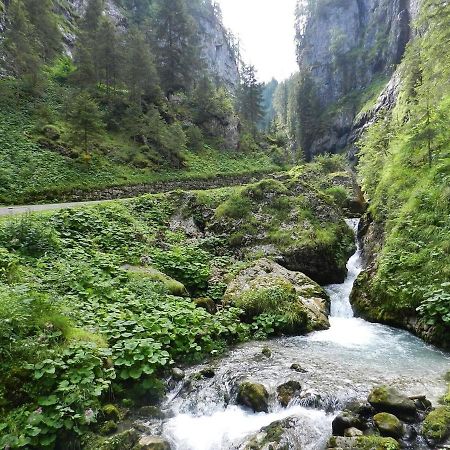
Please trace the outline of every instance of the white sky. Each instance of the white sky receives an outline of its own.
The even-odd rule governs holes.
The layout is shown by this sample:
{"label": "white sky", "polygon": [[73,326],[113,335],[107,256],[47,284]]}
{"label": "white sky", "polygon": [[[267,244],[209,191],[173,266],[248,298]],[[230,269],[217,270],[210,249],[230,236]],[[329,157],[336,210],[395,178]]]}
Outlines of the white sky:
{"label": "white sky", "polygon": [[240,38],[243,56],[245,63],[255,65],[258,72],[258,78],[262,81],[269,81],[273,77],[280,81],[285,79],[298,70],[296,61],[294,37],[295,11],[296,0],[217,0],[221,7],[225,26]]}

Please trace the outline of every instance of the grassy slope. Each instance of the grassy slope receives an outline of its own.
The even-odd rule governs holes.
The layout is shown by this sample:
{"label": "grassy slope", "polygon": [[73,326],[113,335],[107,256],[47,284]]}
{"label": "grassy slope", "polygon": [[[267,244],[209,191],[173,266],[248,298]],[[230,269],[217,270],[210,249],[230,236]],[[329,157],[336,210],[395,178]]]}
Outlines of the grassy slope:
{"label": "grassy slope", "polygon": [[52,91],[42,102],[20,101],[19,106],[13,97],[7,96],[0,99],[0,158],[2,162],[0,169],[0,204],[13,204],[33,202],[34,198],[45,199],[46,195],[55,199],[75,189],[87,190],[102,189],[108,187],[187,179],[209,179],[219,175],[235,175],[267,172],[280,170],[280,166],[276,165],[269,156],[261,151],[246,154],[236,151],[220,151],[208,146],[200,151],[185,151],[186,167],[178,170],[167,167],[157,167],[139,168],[126,161],[128,156],[138,153],[140,147],[118,133],[106,133],[100,140],[98,149],[89,163],[83,162],[81,158],[71,158],[56,151],[51,151],[36,144],[42,122],[37,113],[42,108],[62,108],[51,97],[57,95]]}
{"label": "grassy slope", "polygon": [[[363,289],[368,289],[372,299],[369,308],[366,303],[359,306],[373,319],[404,325],[408,317],[418,317],[422,320],[417,330],[425,337],[442,346],[450,345],[450,232],[450,153],[448,127],[450,100],[448,93],[449,59],[440,57],[440,49],[444,48],[446,21],[449,13],[448,6],[438,14],[443,18],[441,23],[435,18],[436,22],[424,37],[410,45],[402,67],[403,87],[397,107],[386,120],[381,120],[369,130],[362,144],[362,154],[359,168],[362,182],[367,196],[371,202],[370,210],[375,220],[385,226],[385,244],[378,255],[375,276],[371,279],[367,274]],[[433,156],[432,165],[428,164],[428,132],[431,139]],[[430,125],[426,124],[427,104],[432,118]],[[421,82],[413,78],[421,72]],[[422,54],[423,60],[417,60],[417,54]]]}

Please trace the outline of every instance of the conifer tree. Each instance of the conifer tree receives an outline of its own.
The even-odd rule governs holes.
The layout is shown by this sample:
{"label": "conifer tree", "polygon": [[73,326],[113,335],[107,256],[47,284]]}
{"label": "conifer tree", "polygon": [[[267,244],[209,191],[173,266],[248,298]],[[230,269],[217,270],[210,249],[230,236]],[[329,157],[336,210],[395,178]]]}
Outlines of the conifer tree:
{"label": "conifer tree", "polygon": [[40,55],[45,61],[50,61],[62,48],[61,42],[62,40],[62,36],[58,26],[55,14],[53,12],[53,0],[24,0],[24,4],[26,8],[30,21],[34,27],[34,34],[33,38],[39,43]]}
{"label": "conifer tree", "polygon": [[121,44],[118,38],[116,28],[112,22],[106,18],[102,18],[98,30],[98,36],[94,50],[98,69],[98,74],[99,80],[106,85],[108,96],[112,87],[113,89],[119,80],[121,63],[123,54]]}
{"label": "conifer tree", "polygon": [[9,66],[16,76],[23,79],[28,77],[33,87],[37,83],[41,62],[39,55],[39,43],[31,37],[35,34],[35,29],[30,20],[25,5],[22,0],[13,0],[10,5],[8,11],[8,16],[9,24],[3,44],[5,49]]}
{"label": "conifer tree", "polygon": [[100,134],[104,127],[101,112],[97,103],[87,92],[80,92],[73,100],[69,106],[68,117],[72,132],[72,139],[75,144],[81,145],[85,153],[89,155],[89,144],[91,140]]}
{"label": "conifer tree", "polygon": [[262,95],[262,91],[263,89],[262,84],[257,81],[255,67],[250,65],[251,66],[244,65],[241,74],[241,83],[239,96],[240,110],[241,114],[250,127],[251,130],[254,136],[256,135],[257,127],[258,122],[262,119],[264,113],[262,105],[263,100]]}
{"label": "conifer tree", "polygon": [[162,86],[167,96],[177,91],[190,89],[201,65],[200,53],[195,22],[188,12],[185,0],[156,0],[155,9],[153,19],[153,24],[156,59]]}
{"label": "conifer tree", "polygon": [[132,28],[127,36],[126,49],[125,82],[129,89],[131,100],[135,103],[141,105],[142,98],[146,97],[150,100],[155,100],[160,94],[159,80],[155,65],[154,58],[149,45],[146,41],[141,31],[137,28]]}

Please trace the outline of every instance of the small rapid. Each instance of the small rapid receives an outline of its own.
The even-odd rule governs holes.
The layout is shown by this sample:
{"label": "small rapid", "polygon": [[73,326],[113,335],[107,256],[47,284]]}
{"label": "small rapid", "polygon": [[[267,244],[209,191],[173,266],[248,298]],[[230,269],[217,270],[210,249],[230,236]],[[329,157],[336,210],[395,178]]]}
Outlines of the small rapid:
{"label": "small rapid", "polygon": [[[353,285],[362,268],[360,247],[347,263],[348,274],[344,283],[325,287],[331,299],[330,329],[309,334],[311,335],[276,339],[266,342],[251,342],[237,347],[214,364],[215,377],[208,379],[194,376],[205,366],[193,367],[186,372],[190,383],[179,383],[168,396],[163,407],[170,418],[159,423],[149,423],[154,433],[163,435],[171,444],[174,450],[241,450],[252,435],[275,421],[291,417],[297,418],[300,424],[289,438],[293,448],[313,450],[324,448],[331,433],[331,423],[336,414],[348,401],[365,398],[374,385],[389,384],[410,395],[426,395],[434,403],[443,394],[444,386],[443,377],[450,367],[450,356],[429,345],[407,332],[379,324],[373,324],[354,316],[349,299]],[[235,404],[237,384],[244,379],[251,379],[265,385],[271,395],[269,413],[254,413]],[[295,399],[284,409],[275,399],[276,387],[290,380],[299,381],[302,387],[300,398]],[[268,345],[272,353],[270,359],[262,355],[262,349]],[[352,219],[347,222],[356,231],[359,221]],[[291,367],[294,363],[302,367],[300,372],[293,371]]]}

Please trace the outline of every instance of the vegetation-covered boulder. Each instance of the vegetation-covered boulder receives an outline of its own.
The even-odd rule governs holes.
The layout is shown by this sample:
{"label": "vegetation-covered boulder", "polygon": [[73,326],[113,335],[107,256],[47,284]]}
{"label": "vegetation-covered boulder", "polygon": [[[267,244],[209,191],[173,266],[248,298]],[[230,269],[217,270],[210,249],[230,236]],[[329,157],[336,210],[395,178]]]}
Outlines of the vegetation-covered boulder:
{"label": "vegetation-covered boulder", "polygon": [[142,436],[137,445],[132,450],[171,450],[171,446],[167,440],[161,437],[155,436]]}
{"label": "vegetation-covered boulder", "polygon": [[228,286],[224,296],[224,303],[235,305],[243,310],[248,321],[252,320],[256,317],[269,314],[278,319],[276,326],[279,332],[294,334],[308,331],[325,329],[329,327],[327,315],[329,311],[329,298],[323,289],[304,274],[290,271],[278,264],[266,258],[254,262],[248,267],[241,270]]}
{"label": "vegetation-covered boulder", "polygon": [[289,450],[293,448],[293,439],[295,439],[295,429],[301,426],[299,418],[293,417],[289,417],[289,418],[279,421],[274,422],[263,428],[241,447],[239,447],[239,450]]}
{"label": "vegetation-covered boulder", "polygon": [[373,418],[375,424],[380,432],[381,436],[392,437],[398,439],[402,437],[404,433],[404,427],[402,422],[394,415],[387,413],[377,413]]}
{"label": "vegetation-covered boulder", "polygon": [[400,450],[400,444],[394,439],[389,437],[371,436],[359,436],[357,437],[333,437],[329,439],[328,446],[329,449],[352,450]]}
{"label": "vegetation-covered boulder", "polygon": [[250,381],[244,381],[239,385],[238,389],[238,393],[237,400],[238,404],[251,408],[255,412],[268,412],[268,405],[269,395],[267,390],[265,386],[259,383],[254,382]]}
{"label": "vegetation-covered boulder", "polygon": [[368,398],[369,403],[379,412],[384,412],[393,414],[401,418],[408,420],[412,419],[416,416],[417,410],[416,406],[413,400],[410,399],[393,388],[388,386],[379,386],[372,390]]}
{"label": "vegetation-covered boulder", "polygon": [[450,435],[450,406],[442,406],[437,408],[428,414],[423,423],[422,430],[423,435],[428,441],[433,442],[440,442]]}
{"label": "vegetation-covered boulder", "polygon": [[342,212],[336,205],[334,199],[319,191],[312,185],[303,182],[293,177],[288,177],[284,180],[263,180],[258,183],[244,187],[235,192],[216,209],[214,217],[207,229],[212,233],[227,236],[228,242],[240,255],[252,258],[259,256],[273,257],[278,262],[290,270],[302,272],[320,284],[326,284],[343,281],[346,274],[346,261],[354,249],[354,235],[344,221]]}

